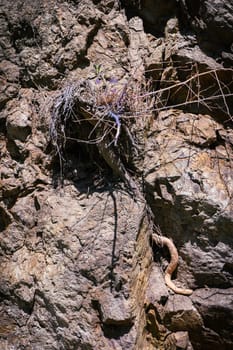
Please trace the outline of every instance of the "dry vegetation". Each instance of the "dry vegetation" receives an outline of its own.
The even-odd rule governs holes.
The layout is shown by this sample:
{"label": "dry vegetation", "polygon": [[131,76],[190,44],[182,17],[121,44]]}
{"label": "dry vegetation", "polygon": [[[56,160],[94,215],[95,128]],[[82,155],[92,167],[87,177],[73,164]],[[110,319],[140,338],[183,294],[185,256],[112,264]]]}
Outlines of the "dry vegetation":
{"label": "dry vegetation", "polygon": [[[186,65],[166,68],[162,71],[160,67],[157,72],[148,70],[145,75],[150,77],[143,82],[136,81],[132,75],[126,82],[119,82],[114,77],[110,80],[106,80],[99,67],[96,74],[96,78],[91,80],[80,80],[64,87],[58,94],[53,103],[50,125],[50,136],[59,158],[61,169],[64,158],[64,150],[68,141],[89,144],[105,144],[105,148],[113,145],[118,155],[126,152],[125,141],[127,139],[131,149],[137,149],[137,141],[134,126],[141,129],[148,128],[148,118],[155,117],[161,111],[168,109],[178,109],[200,113],[206,113],[230,128],[232,123],[233,93],[233,69],[217,69],[205,70],[190,63]],[[153,75],[159,76],[159,80],[152,79]]]}

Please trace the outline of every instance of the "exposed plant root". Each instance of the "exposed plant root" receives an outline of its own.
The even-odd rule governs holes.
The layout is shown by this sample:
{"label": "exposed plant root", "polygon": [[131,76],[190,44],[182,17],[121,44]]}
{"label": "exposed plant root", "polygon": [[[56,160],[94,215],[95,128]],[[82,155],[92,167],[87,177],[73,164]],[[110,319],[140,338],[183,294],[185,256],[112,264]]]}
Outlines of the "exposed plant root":
{"label": "exposed plant root", "polygon": [[165,275],[164,277],[166,285],[177,294],[187,295],[191,295],[193,291],[190,289],[186,289],[177,287],[171,280],[172,274],[176,268],[178,264],[178,253],[176,248],[174,244],[171,239],[168,238],[163,236],[159,236],[156,234],[152,234],[152,237],[156,244],[160,244],[161,246],[165,246],[168,248],[170,255],[170,262],[168,266],[165,271]]}

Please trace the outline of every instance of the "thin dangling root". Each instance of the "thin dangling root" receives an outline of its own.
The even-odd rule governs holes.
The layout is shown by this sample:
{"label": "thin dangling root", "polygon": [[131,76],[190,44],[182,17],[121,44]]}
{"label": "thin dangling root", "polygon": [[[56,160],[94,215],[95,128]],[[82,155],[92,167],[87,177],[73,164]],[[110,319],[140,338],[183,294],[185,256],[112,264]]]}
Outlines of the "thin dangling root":
{"label": "thin dangling root", "polygon": [[170,255],[170,262],[168,266],[165,271],[165,277],[164,277],[166,285],[177,294],[187,295],[191,295],[193,291],[193,290],[189,289],[185,289],[177,287],[172,281],[171,278],[172,274],[176,268],[178,264],[178,253],[176,248],[174,244],[171,239],[168,238],[163,236],[159,236],[155,234],[152,234],[152,237],[156,244],[158,244],[162,246],[166,246],[168,248]]}

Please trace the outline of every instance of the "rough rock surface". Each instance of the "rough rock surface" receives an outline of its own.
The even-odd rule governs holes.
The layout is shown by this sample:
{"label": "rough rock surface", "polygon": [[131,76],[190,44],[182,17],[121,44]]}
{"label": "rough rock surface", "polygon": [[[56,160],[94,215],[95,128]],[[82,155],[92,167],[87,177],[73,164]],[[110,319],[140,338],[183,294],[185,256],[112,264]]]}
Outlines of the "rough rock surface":
{"label": "rough rock surface", "polygon": [[[230,350],[233,346],[233,201],[233,143],[232,122],[233,100],[233,10],[231,1],[205,0],[156,1],[64,0],[14,1],[0,0],[0,277],[0,349],[31,350],[95,350],[164,350],[174,349],[195,350]],[[117,119],[106,121],[107,128],[84,121],[90,111],[90,105],[71,101],[73,83],[82,88],[81,82],[88,82],[92,93],[88,95],[90,104],[104,98],[104,102],[110,109],[112,96],[120,86],[124,87],[117,106],[122,124],[117,138]],[[151,234],[154,229],[173,239],[178,250],[180,262],[174,278],[177,286],[195,290],[190,297],[175,294],[166,287],[163,276],[170,256],[164,247],[152,245]],[[80,117],[71,126],[66,119],[60,137],[68,128],[70,133],[61,148],[53,149],[54,140],[50,140],[52,111],[59,103],[61,96],[68,101],[59,111],[69,109]],[[126,94],[125,85],[131,90],[124,112],[120,103]],[[101,138],[107,129],[112,137],[106,145]],[[96,98],[96,91],[103,91],[101,83],[111,89]],[[95,106],[97,114],[102,112],[101,106]]]}

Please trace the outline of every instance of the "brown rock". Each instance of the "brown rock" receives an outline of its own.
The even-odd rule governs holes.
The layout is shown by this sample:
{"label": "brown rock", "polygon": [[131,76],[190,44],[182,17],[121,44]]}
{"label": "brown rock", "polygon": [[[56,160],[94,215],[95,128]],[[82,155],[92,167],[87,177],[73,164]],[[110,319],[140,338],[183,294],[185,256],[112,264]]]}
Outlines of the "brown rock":
{"label": "brown rock", "polygon": [[[1,298],[0,349],[49,350],[65,349],[138,350],[166,349],[227,350],[232,349],[232,225],[233,221],[232,192],[232,90],[232,10],[229,1],[138,1],[123,0],[120,7],[118,1],[104,0],[62,1],[0,0],[0,200],[0,294]],[[150,235],[158,225],[163,234],[173,239],[179,254],[179,264],[174,276],[176,284],[196,289],[191,298],[170,294],[164,284],[162,270],[163,260],[170,260],[164,249],[151,248]],[[51,139],[51,110],[55,102],[65,129],[60,128],[61,135],[69,130],[69,136],[62,144],[62,155],[51,145],[57,142]],[[97,101],[103,101],[109,86],[113,94],[121,87],[122,96],[116,100],[114,106],[105,103],[106,116]],[[107,115],[111,106],[119,115],[121,125],[119,137],[115,145],[107,141],[116,135],[116,122]],[[70,86],[78,86],[80,95],[88,96],[85,108],[79,99],[73,101]],[[131,91],[122,107],[125,85]],[[100,138],[104,135],[105,152],[101,153]],[[99,78],[101,98],[95,97]],[[127,178],[134,186],[130,189],[124,182]],[[63,113],[68,109],[73,122]],[[58,97],[66,93],[60,106]],[[101,126],[94,124],[101,115]],[[93,101],[98,105],[90,113]],[[91,124],[86,119],[86,115],[91,115]],[[77,143],[76,138],[87,141]]]}
{"label": "brown rock", "polygon": [[30,107],[26,101],[22,101],[20,105],[21,106],[12,106],[7,117],[6,128],[7,126],[7,132],[10,140],[15,140],[25,141],[31,131],[31,112]]}

